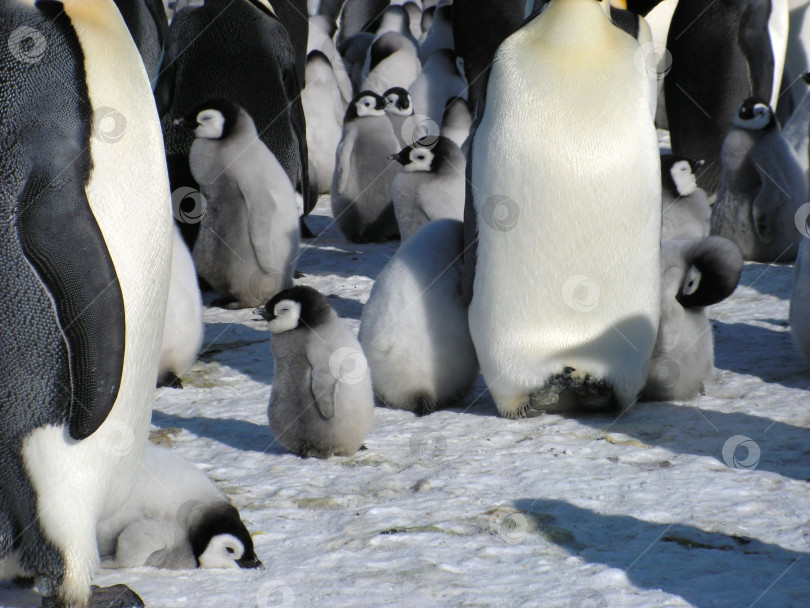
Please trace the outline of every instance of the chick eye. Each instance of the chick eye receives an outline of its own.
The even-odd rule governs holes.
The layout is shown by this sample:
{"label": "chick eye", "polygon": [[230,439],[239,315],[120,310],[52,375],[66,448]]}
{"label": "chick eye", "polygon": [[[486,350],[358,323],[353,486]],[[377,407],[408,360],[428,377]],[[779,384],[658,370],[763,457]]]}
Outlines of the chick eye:
{"label": "chick eye", "polygon": [[226,547],[226,550],[228,554],[234,554],[235,552],[235,550],[234,549],[230,547]]}

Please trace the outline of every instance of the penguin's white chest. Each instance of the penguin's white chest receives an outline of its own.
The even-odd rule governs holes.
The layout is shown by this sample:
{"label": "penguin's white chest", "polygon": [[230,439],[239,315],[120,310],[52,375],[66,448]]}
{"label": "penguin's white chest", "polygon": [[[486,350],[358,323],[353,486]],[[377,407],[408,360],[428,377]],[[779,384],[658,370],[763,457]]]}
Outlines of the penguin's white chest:
{"label": "penguin's white chest", "polygon": [[655,131],[647,105],[649,90],[644,73],[634,68],[633,53],[623,47],[614,59],[585,61],[551,56],[533,57],[506,42],[490,75],[485,114],[475,136],[472,153],[472,177],[479,238],[473,297],[470,309],[470,326],[487,384],[499,379],[531,389],[560,366],[585,366],[602,376],[624,356],[634,359],[631,367],[642,368],[653,346],[658,317],[660,214],[660,167]]}

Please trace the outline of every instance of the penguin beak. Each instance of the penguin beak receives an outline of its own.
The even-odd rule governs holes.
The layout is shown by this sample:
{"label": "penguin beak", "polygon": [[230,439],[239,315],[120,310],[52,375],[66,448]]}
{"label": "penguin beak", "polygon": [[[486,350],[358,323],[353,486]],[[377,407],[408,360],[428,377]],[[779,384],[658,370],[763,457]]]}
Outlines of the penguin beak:
{"label": "penguin beak", "polygon": [[627,10],[627,1],[625,0],[610,0],[612,7],[620,9]]}
{"label": "penguin beak", "polygon": [[180,118],[173,121],[174,125],[178,126],[192,130],[196,129],[199,125],[196,121],[194,121],[184,118]]}
{"label": "penguin beak", "polygon": [[389,160],[395,160],[403,166],[409,164],[410,160],[409,153],[410,148],[406,148],[399,152],[400,153],[394,154],[389,156]]}
{"label": "penguin beak", "polygon": [[253,556],[244,557],[236,561],[237,565],[241,568],[246,569],[265,569],[262,563],[255,555],[251,555]]}
{"label": "penguin beak", "polygon": [[263,308],[258,308],[253,310],[253,314],[261,317],[265,320],[270,321],[276,317]]}

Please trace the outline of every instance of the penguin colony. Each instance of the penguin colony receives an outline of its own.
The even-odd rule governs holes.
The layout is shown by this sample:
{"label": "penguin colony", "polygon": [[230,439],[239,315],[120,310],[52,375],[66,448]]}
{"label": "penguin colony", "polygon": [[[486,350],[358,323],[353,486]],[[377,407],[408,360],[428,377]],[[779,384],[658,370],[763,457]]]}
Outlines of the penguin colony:
{"label": "penguin colony", "polygon": [[[436,2],[213,0],[164,8],[159,0],[3,1],[0,11],[0,162],[0,217],[5,226],[0,284],[0,375],[6,387],[0,410],[0,568],[31,579],[45,607],[143,606],[138,595],[124,586],[92,587],[96,567],[261,568],[248,528],[228,498],[194,465],[146,440],[155,384],[180,388],[203,345],[203,305],[254,309],[269,330],[274,373],[268,409],[269,432],[284,448],[301,457],[348,456],[360,449],[373,426],[374,403],[423,415],[464,403],[480,371],[500,415],[518,418],[552,412],[620,411],[639,400],[692,400],[712,381],[714,354],[709,307],[734,293],[745,261],[796,264],[789,320],[799,353],[810,359],[810,231],[807,224],[808,96],[790,88],[808,68],[810,40],[788,30],[788,0],[741,0],[732,7],[665,0],[443,0]],[[399,250],[376,279],[355,337],[322,293],[296,280],[296,262],[311,233],[305,221],[320,194],[328,196],[333,220],[348,244],[402,240]],[[656,128],[669,130],[672,150],[660,155]]]}

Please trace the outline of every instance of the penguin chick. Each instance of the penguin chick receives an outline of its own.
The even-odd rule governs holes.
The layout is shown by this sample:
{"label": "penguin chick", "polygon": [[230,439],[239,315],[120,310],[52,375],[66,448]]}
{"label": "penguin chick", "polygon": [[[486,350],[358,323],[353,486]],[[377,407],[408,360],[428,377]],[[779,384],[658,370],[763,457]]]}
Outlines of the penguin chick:
{"label": "penguin chick", "polygon": [[810,247],[808,239],[804,238],[801,243],[795,265],[793,284],[790,301],[789,322],[794,341],[799,351],[805,358],[810,359]]}
{"label": "penguin chick", "polygon": [[[406,142],[406,136],[402,133],[408,128],[404,126],[408,119],[414,115],[413,103],[409,92],[405,89],[401,87],[391,87],[383,93],[383,97],[386,103],[385,108],[385,112],[391,122],[396,137],[399,143],[400,149],[414,142],[409,138]],[[416,123],[412,120],[409,125]]]}
{"label": "penguin chick", "polygon": [[385,115],[385,99],[370,91],[363,91],[355,97],[346,112],[341,140],[337,150],[331,193],[332,210],[335,223],[347,239],[356,242],[382,241],[399,236],[391,195],[393,181],[399,171],[396,163],[388,157],[399,149],[391,123]]}
{"label": "penguin chick", "polygon": [[379,94],[394,86],[406,86],[417,78],[421,71],[421,64],[418,57],[415,43],[409,38],[397,32],[390,31],[385,33],[372,43],[368,51],[361,89],[374,91]]}
{"label": "penguin chick", "polygon": [[807,183],[796,155],[784,138],[771,109],[765,101],[755,98],[748,98],[741,104],[732,128],[725,139],[721,153],[722,179],[717,199],[712,209],[711,234],[725,237],[735,242],[742,252],[744,259],[751,261],[788,263],[794,261],[802,234],[795,227],[794,215],[807,198]]}
{"label": "penguin chick", "polygon": [[478,364],[468,325],[467,310],[461,295],[463,225],[461,221],[444,219],[423,225],[411,239],[401,247],[377,277],[362,315],[359,339],[368,358],[375,393],[384,404],[391,408],[408,410],[423,415],[451,406],[468,394],[478,374]]}
{"label": "penguin chick", "polygon": [[421,139],[412,146],[407,147],[391,158],[403,165],[403,171],[394,179],[392,192],[393,202],[402,240],[407,240],[423,225],[432,221],[445,218],[463,221],[465,201],[465,183],[466,159],[457,145],[449,139],[441,136],[437,138],[428,137]]}
{"label": "penguin chick", "polygon": [[192,257],[176,224],[174,230],[171,272],[159,367],[158,385],[174,385],[180,387],[179,379],[188,369],[197,357],[203,341],[202,300]]}
{"label": "penguin chick", "polygon": [[316,181],[319,193],[329,193],[335,166],[335,153],[341,137],[343,117],[345,110],[333,67],[328,58],[320,51],[309,52],[306,65],[306,84],[302,92],[302,102],[307,124],[307,143],[310,167],[310,179]]}
{"label": "penguin chick", "polygon": [[662,241],[686,238],[705,238],[709,234],[710,205],[705,191],[697,185],[694,169],[703,163],[697,162],[671,155],[661,155],[662,202]]}
{"label": "penguin chick", "polygon": [[200,105],[180,123],[194,129],[195,137],[189,156],[192,175],[199,184],[207,206],[201,221],[200,233],[193,249],[193,258],[199,275],[209,283],[214,290],[244,306],[258,306],[283,289],[292,285],[292,277],[299,247],[298,210],[293,186],[278,160],[258,137],[254,122],[244,109],[229,100],[215,99]]}
{"label": "penguin chick", "polygon": [[352,455],[359,449],[372,426],[374,402],[367,362],[359,343],[331,307],[326,297],[311,287],[297,286],[277,294],[261,309],[254,311],[269,322],[271,349],[275,360],[274,378],[268,411],[270,429],[278,441],[297,456],[327,458],[334,454],[344,456]]}
{"label": "penguin chick", "polygon": [[149,566],[170,569],[213,568],[261,568],[262,564],[255,554],[252,539],[237,510],[219,488],[197,467],[172,450],[148,444],[132,491],[128,499],[120,509],[97,523],[97,542],[104,566],[110,568]]}
{"label": "penguin chick", "polygon": [[682,239],[664,242],[661,249],[661,315],[657,338],[647,369],[647,379],[640,398],[645,401],[690,400],[702,392],[704,383],[709,379],[713,370],[713,340],[706,306],[722,301],[736,289],[743,266],[742,254],[734,243],[721,237],[712,236],[704,239]]}

